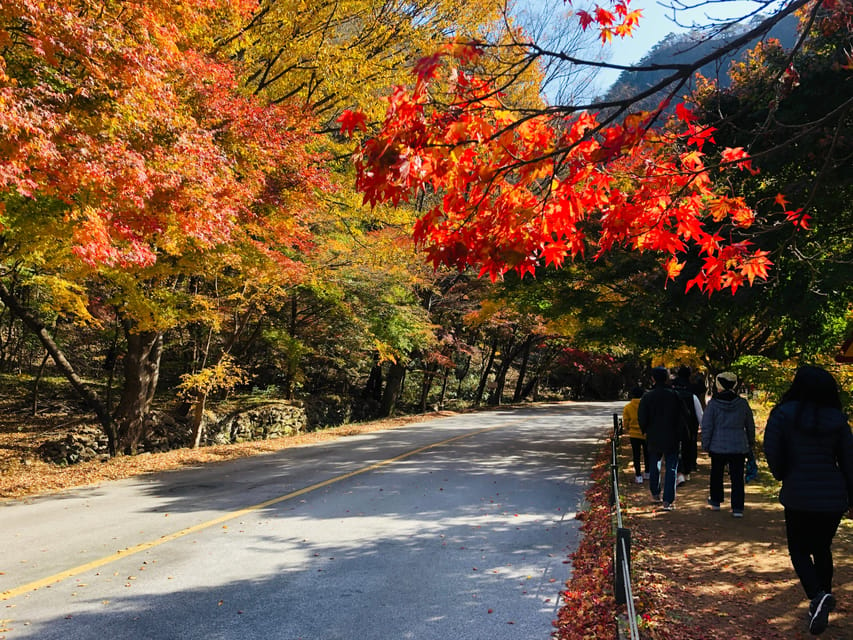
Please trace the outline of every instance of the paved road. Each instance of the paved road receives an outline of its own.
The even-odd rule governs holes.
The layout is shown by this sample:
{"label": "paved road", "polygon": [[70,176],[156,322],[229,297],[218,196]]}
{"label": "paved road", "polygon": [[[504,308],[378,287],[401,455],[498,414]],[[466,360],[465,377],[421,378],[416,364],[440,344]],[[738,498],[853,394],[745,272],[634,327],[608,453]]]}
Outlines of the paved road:
{"label": "paved road", "polygon": [[577,545],[578,523],[573,517],[581,505],[594,453],[611,426],[616,404],[563,404],[462,415],[247,459],[128,480],[0,506],[0,640],[224,639],[293,640],[488,640],[548,638],[559,603],[559,591],[571,572],[566,558]]}

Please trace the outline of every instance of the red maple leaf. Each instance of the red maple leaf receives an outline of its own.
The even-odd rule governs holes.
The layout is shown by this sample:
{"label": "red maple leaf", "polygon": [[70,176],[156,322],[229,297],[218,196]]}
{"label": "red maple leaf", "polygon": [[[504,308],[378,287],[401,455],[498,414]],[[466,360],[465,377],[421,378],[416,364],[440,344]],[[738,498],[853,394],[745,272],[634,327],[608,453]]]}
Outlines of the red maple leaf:
{"label": "red maple leaf", "polygon": [[795,225],[804,229],[809,229],[809,221],[812,217],[810,215],[803,213],[803,208],[799,208],[792,211],[785,211],[786,217],[787,220]]}
{"label": "red maple leaf", "polygon": [[676,105],[676,117],[680,120],[686,123],[691,123],[696,121],[697,117],[693,111],[685,106],[682,102]]}
{"label": "red maple leaf", "polygon": [[417,61],[414,68],[415,74],[419,82],[425,82],[433,79],[438,76],[438,71],[441,62],[442,52],[437,52],[431,55],[421,58]]}
{"label": "red maple leaf", "polygon": [[768,269],[773,263],[768,259],[769,251],[756,250],[752,255],[746,258],[740,269],[741,273],[748,279],[751,285],[756,278],[766,279],[768,273]]}
{"label": "red maple leaf", "polygon": [[341,126],[341,132],[346,135],[351,136],[357,128],[362,131],[367,131],[366,122],[366,117],[364,113],[358,110],[352,110],[346,109],[336,120]]}
{"label": "red maple leaf", "polygon": [[594,19],[590,13],[584,10],[576,11],[582,30],[586,30],[589,25],[594,22]]}

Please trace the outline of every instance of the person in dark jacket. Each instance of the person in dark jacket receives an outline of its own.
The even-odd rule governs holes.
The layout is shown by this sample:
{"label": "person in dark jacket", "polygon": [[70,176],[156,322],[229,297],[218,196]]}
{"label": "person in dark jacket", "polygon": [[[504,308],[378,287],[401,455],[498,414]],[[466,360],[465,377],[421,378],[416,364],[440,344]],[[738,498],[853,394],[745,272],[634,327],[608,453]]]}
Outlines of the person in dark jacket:
{"label": "person in dark jacket", "polygon": [[[645,393],[641,399],[638,410],[638,419],[640,427],[646,437],[650,463],[650,491],[654,502],[661,501],[661,483],[660,472],[664,470],[663,495],[663,508],[668,511],[674,510],[676,487],[676,478],[679,455],[679,447],[683,426],[680,401],[674,391],[666,386],[669,376],[665,368],[659,367],[652,370],[653,388]],[[659,460],[662,466],[658,468]]]}
{"label": "person in dark jacket", "polygon": [[754,445],[755,437],[755,426],[753,412],[747,401],[736,394],[737,376],[730,372],[722,372],[715,377],[715,387],[717,392],[708,403],[703,415],[701,426],[702,436],[702,449],[710,454],[711,461],[710,482],[708,503],[712,510],[718,511],[724,499],[724,474],[728,466],[731,489],[730,500],[733,517],[743,517],[745,498],[745,461]]}
{"label": "person in dark jacket", "polygon": [[695,394],[690,379],[690,368],[682,365],[678,370],[675,380],[671,383],[682,404],[682,409],[687,429],[682,433],[681,450],[681,455],[679,463],[678,486],[689,479],[689,474],[697,470],[698,446],[697,448],[699,426],[703,416],[703,408],[699,399]]}
{"label": "person in dark jacket", "polygon": [[850,508],[850,500],[853,495],[853,434],[847,417],[842,411],[837,383],[830,373],[819,367],[805,366],[798,369],[790,386],[768,418],[764,439],[764,450],[769,468],[774,477],[782,482],[779,499],[784,507],[788,548],[793,567],[809,600],[809,630],[816,635],[823,632],[828,625],[829,613],[835,606],[835,598],[832,593],[833,564],[831,544],[844,513]]}

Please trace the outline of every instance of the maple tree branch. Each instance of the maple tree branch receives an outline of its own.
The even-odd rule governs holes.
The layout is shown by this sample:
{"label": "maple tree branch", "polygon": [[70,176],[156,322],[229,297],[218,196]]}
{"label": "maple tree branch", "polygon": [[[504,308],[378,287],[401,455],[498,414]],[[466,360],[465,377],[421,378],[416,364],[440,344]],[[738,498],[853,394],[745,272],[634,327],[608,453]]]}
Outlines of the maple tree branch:
{"label": "maple tree branch", "polygon": [[612,108],[627,108],[643,99],[664,92],[672,83],[680,81],[679,87],[702,67],[724,57],[728,54],[742,48],[758,37],[767,33],[779,22],[813,0],[796,0],[759,24],[706,55],[689,63],[638,65],[628,66],[599,61],[581,59],[562,52],[552,51],[541,47],[534,42],[526,44],[536,57],[554,58],[580,66],[586,66],[632,72],[650,72],[670,70],[674,72],[646,89],[622,100],[611,101],[603,100],[577,105],[559,105],[549,108],[550,113],[570,113],[578,111],[607,109]]}
{"label": "maple tree branch", "polygon": [[[689,25],[678,20],[679,13],[691,12],[703,7],[728,4],[734,0],[704,0],[691,4],[676,0],[672,0],[667,6],[660,2],[659,5],[672,11],[671,19],[674,24],[685,29],[693,29],[700,28],[694,23]],[[766,8],[775,4],[777,0],[752,0],[752,2],[759,5],[756,9],[740,16],[736,19],[723,19],[715,20],[710,26],[706,25],[704,28],[716,34],[720,34],[731,27],[761,14]]]}

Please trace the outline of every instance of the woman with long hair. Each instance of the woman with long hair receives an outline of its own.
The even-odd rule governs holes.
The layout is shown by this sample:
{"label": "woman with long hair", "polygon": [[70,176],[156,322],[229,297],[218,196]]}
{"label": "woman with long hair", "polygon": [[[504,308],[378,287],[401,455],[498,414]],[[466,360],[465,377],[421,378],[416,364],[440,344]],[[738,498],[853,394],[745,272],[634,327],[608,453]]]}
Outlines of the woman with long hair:
{"label": "woman with long hair", "polygon": [[843,413],[837,383],[829,372],[819,367],[803,366],[797,370],[791,385],[771,412],[767,422],[764,439],[764,450],[769,467],[774,477],[782,482],[779,499],[784,507],[788,548],[792,564],[809,601],[809,631],[816,635],[822,633],[828,625],[829,615],[836,603],[832,591],[833,563],[831,544],[844,513],[850,508],[850,499],[853,494],[853,435],[847,416]]}

